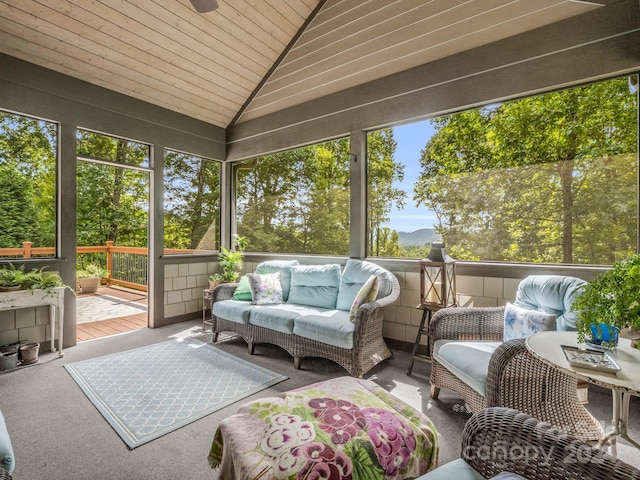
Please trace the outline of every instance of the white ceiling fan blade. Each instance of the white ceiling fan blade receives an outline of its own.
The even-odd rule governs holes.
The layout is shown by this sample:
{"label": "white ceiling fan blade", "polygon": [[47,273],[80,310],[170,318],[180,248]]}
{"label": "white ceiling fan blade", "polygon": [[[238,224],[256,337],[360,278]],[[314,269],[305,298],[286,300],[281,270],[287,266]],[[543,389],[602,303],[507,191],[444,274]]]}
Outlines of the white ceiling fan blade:
{"label": "white ceiling fan blade", "polygon": [[214,10],[218,8],[218,4],[217,0],[190,0],[192,5],[198,13],[206,13]]}

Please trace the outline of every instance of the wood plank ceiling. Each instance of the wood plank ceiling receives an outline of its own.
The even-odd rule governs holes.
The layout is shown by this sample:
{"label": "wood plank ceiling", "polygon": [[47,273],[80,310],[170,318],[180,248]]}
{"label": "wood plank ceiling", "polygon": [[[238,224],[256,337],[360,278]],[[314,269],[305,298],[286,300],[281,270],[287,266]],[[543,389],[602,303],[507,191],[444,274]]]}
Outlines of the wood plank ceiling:
{"label": "wood plank ceiling", "polygon": [[611,1],[549,0],[327,0],[319,4],[318,0],[219,0],[219,9],[206,14],[197,14],[188,0],[0,0],[0,52],[222,127],[256,118],[462,51],[598,8]]}

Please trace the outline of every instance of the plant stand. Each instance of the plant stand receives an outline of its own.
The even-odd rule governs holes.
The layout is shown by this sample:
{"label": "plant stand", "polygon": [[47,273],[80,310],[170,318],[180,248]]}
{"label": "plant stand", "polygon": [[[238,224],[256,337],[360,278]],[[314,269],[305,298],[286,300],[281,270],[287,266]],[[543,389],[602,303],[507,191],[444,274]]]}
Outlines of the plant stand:
{"label": "plant stand", "polygon": [[22,290],[10,292],[4,292],[0,293],[0,310],[18,309],[46,305],[50,305],[51,345],[51,351],[55,352],[56,325],[58,332],[58,341],[57,350],[60,357],[63,357],[63,330],[64,308],[64,292],[66,287],[56,287],[49,290]]}

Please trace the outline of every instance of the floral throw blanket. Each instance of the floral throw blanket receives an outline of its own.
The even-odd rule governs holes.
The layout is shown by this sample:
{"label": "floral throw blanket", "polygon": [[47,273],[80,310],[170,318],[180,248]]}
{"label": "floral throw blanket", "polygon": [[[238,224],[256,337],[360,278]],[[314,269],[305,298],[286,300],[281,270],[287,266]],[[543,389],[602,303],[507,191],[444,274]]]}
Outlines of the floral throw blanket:
{"label": "floral throw blanket", "polygon": [[371,381],[344,376],[286,392],[279,395],[258,400],[243,405],[236,414],[222,421],[216,431],[209,456],[210,465],[218,470],[218,480],[318,480],[322,479],[339,480],[409,479],[417,477],[436,467],[438,450],[437,433],[431,421],[423,414]]}

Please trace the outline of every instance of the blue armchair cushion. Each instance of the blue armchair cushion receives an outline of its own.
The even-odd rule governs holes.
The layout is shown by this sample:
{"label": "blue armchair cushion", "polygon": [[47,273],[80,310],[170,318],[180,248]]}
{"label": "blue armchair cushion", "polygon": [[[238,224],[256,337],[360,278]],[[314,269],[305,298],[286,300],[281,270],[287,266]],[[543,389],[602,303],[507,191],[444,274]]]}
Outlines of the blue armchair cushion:
{"label": "blue armchair cushion", "polygon": [[301,265],[292,267],[291,272],[291,287],[289,295],[288,302],[302,305],[332,309],[336,309],[336,302],[340,285],[341,275],[340,266],[337,264],[329,264],[327,265]]}
{"label": "blue armchair cushion", "polygon": [[501,344],[501,342],[481,340],[476,341],[444,340],[437,340],[434,345],[433,356],[438,362],[444,366],[453,374],[482,396],[486,396],[486,384],[489,362],[492,354]]}
{"label": "blue armchair cushion", "polygon": [[577,312],[571,310],[572,305],[582,285],[587,283],[583,280],[575,277],[556,275],[531,275],[520,282],[514,304],[526,309],[556,314],[556,329],[560,331],[576,331]]}
{"label": "blue armchair cushion", "polygon": [[525,309],[507,302],[504,313],[504,341],[528,337],[530,335],[541,331],[556,330],[556,314],[548,313]]}

